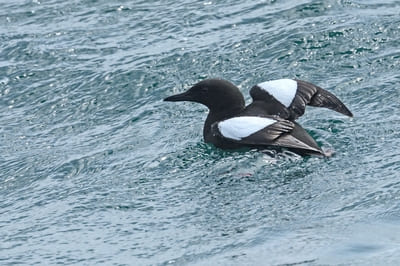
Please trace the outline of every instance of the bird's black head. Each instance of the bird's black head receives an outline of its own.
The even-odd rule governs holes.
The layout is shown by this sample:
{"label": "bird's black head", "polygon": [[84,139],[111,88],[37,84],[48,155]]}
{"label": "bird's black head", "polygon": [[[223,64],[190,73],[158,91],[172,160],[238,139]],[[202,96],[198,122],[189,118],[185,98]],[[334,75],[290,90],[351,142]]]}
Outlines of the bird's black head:
{"label": "bird's black head", "polygon": [[245,107],[245,102],[243,96],[237,87],[228,81],[220,79],[208,79],[200,82],[196,84],[188,90],[186,92],[168,97],[163,100],[166,101],[190,101],[200,103],[206,106],[213,112],[225,112],[231,110],[241,110]]}

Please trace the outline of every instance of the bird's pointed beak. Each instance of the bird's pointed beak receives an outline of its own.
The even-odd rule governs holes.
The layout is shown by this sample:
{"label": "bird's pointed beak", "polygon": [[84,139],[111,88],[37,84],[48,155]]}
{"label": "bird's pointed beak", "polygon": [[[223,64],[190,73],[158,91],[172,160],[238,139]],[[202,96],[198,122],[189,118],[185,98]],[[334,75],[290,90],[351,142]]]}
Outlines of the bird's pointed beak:
{"label": "bird's pointed beak", "polygon": [[182,101],[192,101],[192,96],[187,92],[183,92],[185,93],[182,93],[170,96],[164,99],[164,101],[169,101],[173,102]]}

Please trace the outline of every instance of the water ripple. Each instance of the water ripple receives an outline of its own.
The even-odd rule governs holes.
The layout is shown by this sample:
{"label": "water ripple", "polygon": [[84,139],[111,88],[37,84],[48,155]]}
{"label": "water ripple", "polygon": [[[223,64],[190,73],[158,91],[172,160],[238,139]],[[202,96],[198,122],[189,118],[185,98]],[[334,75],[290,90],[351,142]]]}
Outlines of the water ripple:
{"label": "water ripple", "polygon": [[[400,76],[397,71],[400,63],[398,1],[308,1],[188,1],[122,1],[118,3],[88,0],[78,2],[34,1],[7,1],[0,3],[0,167],[0,236],[4,253],[0,260],[4,264],[207,264],[264,264],[279,265],[302,264],[394,264],[399,260],[398,231],[400,154],[398,105]],[[223,77],[238,85],[248,101],[248,91],[256,83],[270,79],[288,77],[309,80],[334,93],[348,105],[355,115],[352,120],[327,110],[310,107],[299,121],[324,148],[336,151],[330,159],[300,157],[290,153],[277,154],[270,151],[222,151],[203,142],[201,132],[207,109],[192,103],[168,104],[161,101],[168,95],[184,91],[197,81],[210,77]]]}

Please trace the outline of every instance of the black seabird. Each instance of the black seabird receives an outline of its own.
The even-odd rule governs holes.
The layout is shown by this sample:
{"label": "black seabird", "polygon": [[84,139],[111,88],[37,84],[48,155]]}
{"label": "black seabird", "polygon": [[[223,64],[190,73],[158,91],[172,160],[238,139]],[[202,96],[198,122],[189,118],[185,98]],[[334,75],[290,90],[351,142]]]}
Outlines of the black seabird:
{"label": "black seabird", "polygon": [[348,116],[353,116],[346,106],[335,96],[329,92],[308,82],[299,80],[285,79],[274,80],[260,83],[251,88],[250,92],[253,102],[246,107],[243,95],[237,87],[228,81],[221,79],[207,79],[196,84],[185,92],[165,98],[164,101],[190,101],[200,103],[208,107],[209,111],[203,130],[203,135],[205,142],[214,144],[217,148],[228,149],[235,149],[244,147],[267,148],[281,149],[286,148],[302,155],[327,155],[307,132],[294,120],[303,114],[307,105],[329,108]]}

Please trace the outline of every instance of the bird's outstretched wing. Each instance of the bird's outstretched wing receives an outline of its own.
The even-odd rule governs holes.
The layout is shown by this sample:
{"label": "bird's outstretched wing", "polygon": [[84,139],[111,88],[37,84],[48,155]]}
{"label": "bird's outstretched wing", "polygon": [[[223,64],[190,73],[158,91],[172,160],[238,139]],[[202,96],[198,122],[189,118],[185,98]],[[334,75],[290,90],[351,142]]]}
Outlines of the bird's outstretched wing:
{"label": "bird's outstretched wing", "polygon": [[253,99],[253,103],[249,107],[254,109],[255,106],[264,108],[266,113],[270,115],[277,115],[285,119],[294,120],[305,113],[306,105],[329,108],[330,109],[351,117],[353,116],[350,110],[333,94],[311,83],[305,81],[293,79],[278,79],[260,83],[252,87],[250,91],[250,94]]}

